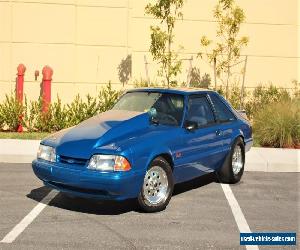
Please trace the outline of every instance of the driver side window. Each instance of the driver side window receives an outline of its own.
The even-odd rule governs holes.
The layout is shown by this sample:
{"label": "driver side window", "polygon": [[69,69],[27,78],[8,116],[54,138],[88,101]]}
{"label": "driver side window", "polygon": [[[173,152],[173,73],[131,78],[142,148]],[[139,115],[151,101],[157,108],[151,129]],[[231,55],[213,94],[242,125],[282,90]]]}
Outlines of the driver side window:
{"label": "driver side window", "polygon": [[209,125],[215,123],[215,120],[213,112],[207,99],[205,96],[193,96],[189,98],[188,108],[187,119],[189,121],[195,122],[197,123],[197,127],[201,127]]}

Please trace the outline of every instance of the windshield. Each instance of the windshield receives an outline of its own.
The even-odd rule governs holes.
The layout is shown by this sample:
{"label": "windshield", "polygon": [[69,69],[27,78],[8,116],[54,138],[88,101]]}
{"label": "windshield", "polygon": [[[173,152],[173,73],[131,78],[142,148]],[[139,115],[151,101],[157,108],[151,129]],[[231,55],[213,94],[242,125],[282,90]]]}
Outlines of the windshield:
{"label": "windshield", "polygon": [[182,95],[166,93],[150,92],[129,92],[122,96],[112,109],[117,110],[122,110],[144,112],[148,112],[153,107],[156,111],[156,118],[160,124],[178,126],[181,124],[183,113],[183,97]]}

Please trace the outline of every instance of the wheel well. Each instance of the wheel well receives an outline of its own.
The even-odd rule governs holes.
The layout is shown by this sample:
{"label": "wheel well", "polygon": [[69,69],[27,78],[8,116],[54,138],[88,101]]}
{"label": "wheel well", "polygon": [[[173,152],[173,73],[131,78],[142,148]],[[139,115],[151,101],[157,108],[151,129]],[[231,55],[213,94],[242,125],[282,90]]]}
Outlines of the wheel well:
{"label": "wheel well", "polygon": [[174,165],[173,160],[170,154],[166,153],[158,155],[154,158],[160,157],[164,158],[170,165],[173,172],[173,169]]}
{"label": "wheel well", "polygon": [[242,140],[245,146],[245,143],[244,136],[240,135],[237,137],[240,137]]}

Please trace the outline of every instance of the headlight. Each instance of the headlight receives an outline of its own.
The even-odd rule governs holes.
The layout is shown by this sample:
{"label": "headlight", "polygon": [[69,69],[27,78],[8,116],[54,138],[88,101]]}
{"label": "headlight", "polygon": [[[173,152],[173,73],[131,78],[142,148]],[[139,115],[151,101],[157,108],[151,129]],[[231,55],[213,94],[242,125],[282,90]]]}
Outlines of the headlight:
{"label": "headlight", "polygon": [[111,155],[93,155],[90,160],[88,166],[89,169],[104,171],[129,171],[131,168],[131,166],[127,159],[121,156]]}
{"label": "headlight", "polygon": [[41,145],[40,143],[39,149],[37,154],[37,158],[52,162],[56,162],[56,155],[55,148],[49,146]]}

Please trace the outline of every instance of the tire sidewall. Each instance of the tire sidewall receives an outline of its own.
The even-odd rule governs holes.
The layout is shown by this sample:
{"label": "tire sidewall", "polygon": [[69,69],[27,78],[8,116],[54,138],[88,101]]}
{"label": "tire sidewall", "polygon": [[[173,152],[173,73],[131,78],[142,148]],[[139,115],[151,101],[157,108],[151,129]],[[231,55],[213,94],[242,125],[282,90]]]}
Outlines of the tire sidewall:
{"label": "tire sidewall", "polygon": [[[218,172],[217,170],[217,176],[220,182],[233,184],[239,182],[242,176],[244,171],[245,159],[245,150],[244,143],[241,137],[237,137],[232,144],[231,148],[226,158],[222,167]],[[232,164],[232,159],[234,151],[234,150],[237,145],[240,146],[240,147],[242,151],[243,165],[241,169],[238,174],[234,174]]]}
{"label": "tire sidewall", "polygon": [[[245,159],[245,149],[243,139],[242,141],[241,137],[238,137],[234,142],[231,148],[230,157],[230,173],[232,177],[232,182],[235,183],[239,182],[242,176],[244,171]],[[243,164],[241,170],[236,174],[234,174],[233,169],[232,162],[234,151],[234,150],[236,146],[238,146],[240,147],[242,152],[242,156]]]}
{"label": "tire sidewall", "polygon": [[142,210],[146,212],[157,212],[165,209],[171,199],[174,187],[174,183],[172,170],[169,164],[164,158],[160,157],[158,157],[153,160],[149,166],[147,170],[147,171],[156,166],[157,168],[157,166],[161,168],[165,171],[168,181],[168,185],[167,198],[159,203],[154,205],[149,205],[144,195],[143,189],[144,185],[144,181],[138,197],[138,202]]}

